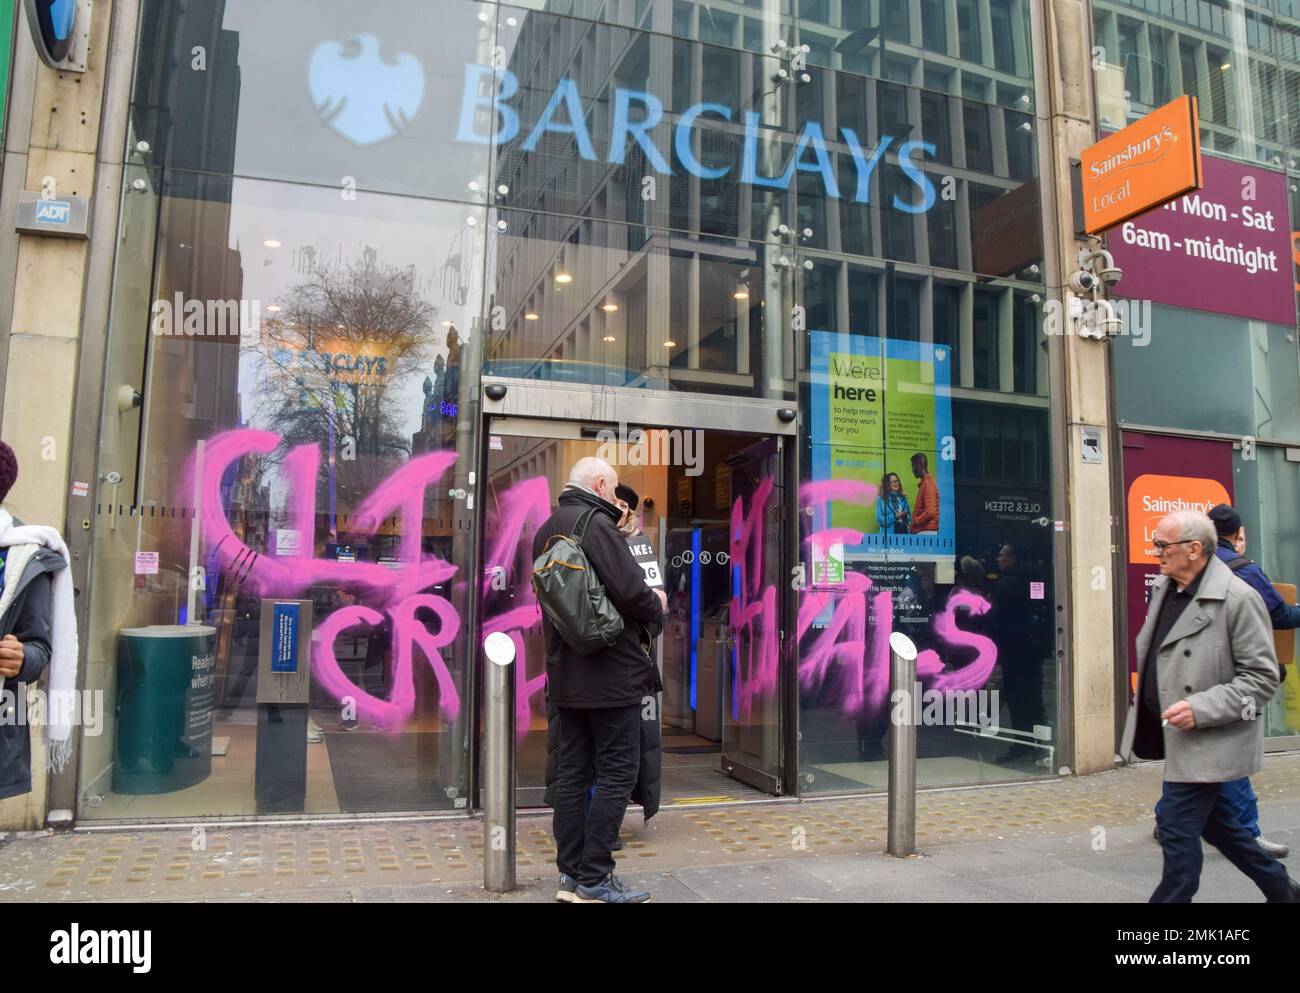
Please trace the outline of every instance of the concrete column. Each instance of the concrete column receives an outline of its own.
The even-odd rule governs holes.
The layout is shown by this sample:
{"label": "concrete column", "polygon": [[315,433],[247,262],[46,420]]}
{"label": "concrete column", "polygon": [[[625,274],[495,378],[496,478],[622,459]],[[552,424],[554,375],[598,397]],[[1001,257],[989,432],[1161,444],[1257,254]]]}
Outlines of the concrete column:
{"label": "concrete column", "polygon": [[[1054,419],[1054,517],[1064,519],[1064,533],[1056,533],[1058,593],[1057,642],[1062,727],[1060,762],[1076,773],[1097,772],[1114,766],[1116,708],[1128,705],[1115,697],[1116,638],[1113,505],[1111,479],[1121,448],[1110,416],[1109,344],[1068,335],[1049,338]],[[1035,47],[1041,99],[1037,109],[1047,228],[1044,233],[1048,296],[1068,303],[1069,293],[1064,284],[1083,244],[1074,238],[1069,162],[1095,140],[1091,63],[1092,32],[1088,0],[1043,0],[1034,4],[1034,29],[1044,43]],[[1104,464],[1085,464],[1081,462],[1080,426],[1102,428]]]}
{"label": "concrete column", "polygon": [[[49,525],[63,531],[68,499],[78,352],[83,327],[83,291],[86,289],[90,243],[80,240],[24,235],[15,237],[17,248],[14,268],[0,270],[0,295],[13,301],[3,346],[7,349],[0,434],[13,447],[21,467],[17,483],[4,503],[7,509],[26,523]],[[26,158],[22,174],[6,163],[6,183],[17,180],[23,190],[38,192],[52,180],[56,195],[98,196],[97,164],[113,3],[107,0],[95,4],[91,32],[91,45],[85,73],[56,72],[37,60],[24,15],[20,15],[16,33],[12,120],[16,132],[21,125],[28,133],[8,135],[10,150]],[[49,778],[46,774],[42,734],[32,730],[33,792],[0,802],[0,830],[37,829],[45,825]],[[109,230],[92,232],[112,245],[116,232]],[[6,204],[17,196],[16,182],[3,191]]]}

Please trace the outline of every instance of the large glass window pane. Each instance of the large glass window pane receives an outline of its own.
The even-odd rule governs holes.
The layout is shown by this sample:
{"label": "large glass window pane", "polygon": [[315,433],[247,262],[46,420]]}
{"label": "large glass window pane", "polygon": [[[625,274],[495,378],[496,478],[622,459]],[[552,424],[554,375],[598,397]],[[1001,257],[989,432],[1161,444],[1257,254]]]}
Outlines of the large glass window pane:
{"label": "large glass window pane", "polygon": [[947,12],[946,3],[941,0],[921,0],[923,45],[928,50],[944,54],[947,50],[947,28],[946,24]]}
{"label": "large glass window pane", "polygon": [[993,153],[989,120],[989,108],[985,105],[968,100],[963,103],[963,117],[967,164],[969,168],[980,172],[993,173]]}
{"label": "large glass window pane", "polygon": [[960,56],[963,60],[974,63],[983,62],[978,5],[974,0],[958,0],[957,5],[958,32]]}
{"label": "large glass window pane", "polygon": [[[813,334],[808,367],[809,443],[805,451],[810,476],[801,495],[804,555],[811,560],[810,586],[802,595],[800,638],[800,771],[806,793],[830,793],[882,787],[887,777],[888,681],[883,669],[889,633],[902,630],[938,668],[925,678],[919,708],[929,704],[931,719],[919,720],[918,780],[925,784],[989,781],[1010,776],[1053,775],[1056,767],[1056,667],[1053,657],[1051,535],[1045,524],[1051,497],[1047,406],[1027,407],[953,398],[949,345],[936,332],[935,343],[846,333]],[[827,528],[849,528],[864,535],[857,545],[849,537],[832,547],[832,560],[844,560],[843,572],[822,565]],[[951,431],[960,457],[947,464],[929,447],[931,430]],[[960,699],[945,696],[944,686],[962,686]],[[853,416],[865,402],[877,416]],[[955,294],[944,293],[948,307],[959,308]]]}
{"label": "large glass window pane", "polygon": [[999,318],[1000,292],[976,288],[974,293],[973,354],[974,387],[978,389],[998,390],[999,386],[1000,322]]}
{"label": "large glass window pane", "polygon": [[941,93],[922,92],[921,97],[922,120],[921,125],[922,139],[935,146],[934,157],[936,161],[952,165],[952,141],[949,108],[949,98]]}
{"label": "large glass window pane", "polygon": [[390,0],[386,16],[358,31],[356,4],[339,0],[312,3],[309,18],[299,3],[266,4],[255,0],[202,0],[181,4],[150,0],[142,5],[141,42],[133,102],[136,137],[152,145],[151,162],[158,166],[317,183],[335,190],[358,189],[463,198],[471,181],[483,182],[488,166],[488,144],[458,140],[463,93],[473,97],[480,77],[471,66],[488,61],[487,38],[497,14],[497,5],[460,0],[442,5],[436,31],[404,32],[395,25],[427,22],[427,6],[420,0]]}
{"label": "large glass window pane", "polygon": [[[87,683],[113,701],[104,735],[84,739],[81,795],[103,798],[80,812],[86,818],[451,810],[467,797],[466,739],[468,514],[449,494],[473,465],[462,421],[476,417],[474,378],[466,368],[482,311],[482,209],[370,194],[361,206],[319,187],[173,172],[141,177],[149,190],[128,208],[157,196],[157,236],[147,283],[124,271],[110,332],[115,375],[144,385],[136,430],[109,435],[100,456],[123,480],[97,513]],[[301,699],[279,700],[258,660],[270,637],[294,649],[280,661],[308,675]],[[150,237],[153,229],[127,223],[126,242]],[[157,569],[136,566],[141,550],[156,556]]]}
{"label": "large glass window pane", "polygon": [[1197,96],[1204,148],[1280,168],[1300,154],[1293,114],[1286,110],[1297,105],[1287,78],[1300,64],[1299,34],[1290,15],[1275,16],[1244,0],[1143,7],[1124,0],[1096,0],[1092,5],[1095,36],[1116,52],[1097,63],[1099,108],[1117,126],[1121,101],[1127,101],[1126,114],[1131,120],[1183,93]]}
{"label": "large glass window pane", "polygon": [[[501,317],[484,342],[483,370],[486,375],[598,386],[618,386],[766,396],[773,378],[783,376],[784,353],[778,337],[764,324],[765,247],[749,243],[699,242],[692,252],[673,248],[669,233],[650,230],[648,241],[629,249],[627,229],[615,224],[504,210],[492,211],[488,252],[492,275],[487,289]],[[578,229],[590,232],[584,239],[572,240]]]}
{"label": "large glass window pane", "polygon": [[[1115,365],[1117,403],[1120,419],[1133,425],[1166,426],[1291,440],[1300,439],[1300,358],[1294,329],[1220,315],[1158,305],[1149,308],[1133,304],[1129,319],[1141,332],[1116,339],[1118,350]],[[1175,400],[1179,387],[1164,371],[1174,362],[1188,382],[1196,382],[1197,403],[1189,405]]]}
{"label": "large glass window pane", "polygon": [[989,0],[989,12],[994,55],[994,62],[997,69],[1004,72],[1014,72],[1016,67],[1016,57],[1014,33],[1016,26],[1011,10],[1010,0]]}
{"label": "large glass window pane", "polygon": [[[1246,555],[1259,564],[1273,584],[1300,585],[1300,527],[1292,510],[1300,499],[1300,464],[1288,460],[1285,448],[1258,447],[1247,457],[1239,450],[1233,453],[1234,505],[1241,515],[1246,532]],[[1297,670],[1293,664],[1288,666],[1287,678],[1264,711],[1265,735],[1277,737],[1300,735],[1300,692],[1291,683]],[[1296,660],[1297,633],[1293,630],[1274,631],[1280,661]]]}

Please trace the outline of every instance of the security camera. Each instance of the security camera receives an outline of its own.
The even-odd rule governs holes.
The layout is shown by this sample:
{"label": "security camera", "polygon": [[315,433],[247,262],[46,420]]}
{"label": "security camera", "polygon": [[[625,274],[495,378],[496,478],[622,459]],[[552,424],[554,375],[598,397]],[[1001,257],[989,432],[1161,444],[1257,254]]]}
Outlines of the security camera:
{"label": "security camera", "polygon": [[1123,270],[1114,266],[1110,266],[1101,269],[1096,276],[1107,286],[1113,286],[1119,283],[1123,277]]}
{"label": "security camera", "polygon": [[1119,336],[1123,329],[1123,323],[1111,303],[1107,300],[1102,300],[1097,302],[1095,314],[1096,329],[1098,338],[1112,337]]}
{"label": "security camera", "polygon": [[1091,272],[1086,270],[1078,270],[1070,275],[1068,281],[1069,288],[1075,293],[1084,294],[1091,294],[1098,285],[1097,277]]}
{"label": "security camera", "polygon": [[493,401],[499,401],[505,397],[507,393],[507,389],[504,385],[497,383],[493,383],[485,386],[484,392],[488,398]]}

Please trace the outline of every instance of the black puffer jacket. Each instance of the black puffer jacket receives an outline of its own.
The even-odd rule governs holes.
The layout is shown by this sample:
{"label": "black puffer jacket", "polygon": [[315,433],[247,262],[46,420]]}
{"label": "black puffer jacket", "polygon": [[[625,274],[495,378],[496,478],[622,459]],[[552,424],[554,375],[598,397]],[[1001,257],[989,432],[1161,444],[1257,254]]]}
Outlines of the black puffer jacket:
{"label": "black puffer jacket", "polygon": [[568,487],[559,497],[557,510],[535,534],[533,556],[538,557],[552,536],[572,533],[580,517],[592,507],[597,508],[585,532],[582,547],[612,603],[624,619],[624,629],[614,644],[590,655],[579,655],[558,638],[548,620],[542,619],[547,656],[547,701],[557,707],[598,708],[640,705],[657,690],[658,674],[647,650],[651,639],[661,633],[663,618],[659,598],[645,582],[643,570],[636,561],[623,535],[616,529],[621,512],[612,504],[590,493]]}
{"label": "black puffer jacket", "polygon": [[[0,714],[19,705],[18,693],[26,693],[27,685],[37,681],[48,664],[51,652],[51,574],[67,566],[62,555],[41,547],[27,561],[18,577],[16,594],[0,620],[0,638],[11,633],[23,646],[23,661],[18,676],[4,680],[4,695],[0,700]],[[31,790],[31,749],[29,729],[26,723],[19,723],[16,714],[4,714],[0,721],[0,799],[27,793]],[[22,546],[0,550],[11,561],[12,553]],[[6,584],[10,578],[6,569]]]}

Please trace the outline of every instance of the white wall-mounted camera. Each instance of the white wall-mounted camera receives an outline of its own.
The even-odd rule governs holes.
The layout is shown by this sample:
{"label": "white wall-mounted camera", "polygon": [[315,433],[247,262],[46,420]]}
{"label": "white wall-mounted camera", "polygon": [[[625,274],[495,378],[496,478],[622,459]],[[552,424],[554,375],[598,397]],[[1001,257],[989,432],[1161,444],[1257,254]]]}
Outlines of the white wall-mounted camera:
{"label": "white wall-mounted camera", "polygon": [[1100,249],[1090,251],[1085,249],[1079,252],[1078,260],[1079,268],[1070,274],[1067,280],[1068,288],[1076,295],[1083,298],[1077,310],[1071,309],[1078,319],[1080,337],[1102,340],[1123,333],[1123,323],[1112,304],[1101,294],[1121,281],[1124,272],[1116,266],[1110,253]]}
{"label": "white wall-mounted camera", "polygon": [[1092,295],[1098,284],[1098,278],[1089,270],[1078,270],[1070,274],[1068,281],[1069,288],[1076,294],[1087,295]]}

